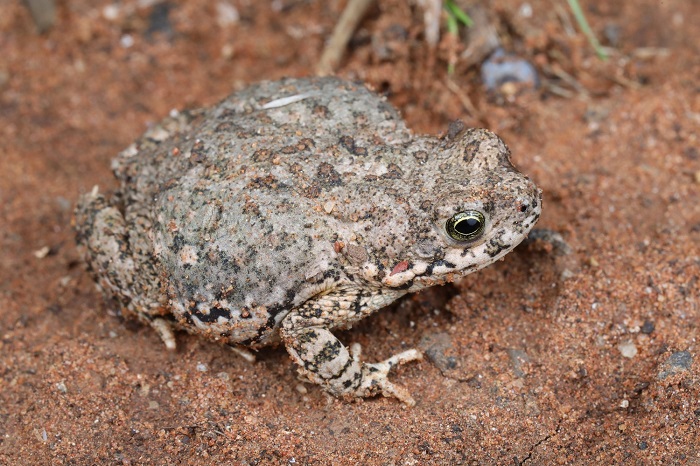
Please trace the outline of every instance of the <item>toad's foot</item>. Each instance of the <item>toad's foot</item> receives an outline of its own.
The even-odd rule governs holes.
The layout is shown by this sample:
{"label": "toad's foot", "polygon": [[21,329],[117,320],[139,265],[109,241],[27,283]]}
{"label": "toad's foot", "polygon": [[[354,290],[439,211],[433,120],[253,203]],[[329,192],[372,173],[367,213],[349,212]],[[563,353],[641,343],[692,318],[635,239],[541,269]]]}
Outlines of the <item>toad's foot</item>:
{"label": "toad's foot", "polygon": [[156,332],[158,334],[165,345],[167,350],[174,351],[176,348],[176,341],[172,326],[168,321],[162,318],[155,318],[149,322],[150,325]]}
{"label": "toad's foot", "polygon": [[[411,361],[422,360],[422,354],[414,348],[397,354],[381,362],[375,363],[362,363],[362,382],[356,392],[360,396],[371,396],[378,393],[388,397],[394,397],[410,407],[415,406],[415,401],[404,387],[391,383],[388,379],[388,373],[394,367]],[[356,343],[351,346],[351,353],[354,361],[359,361],[361,346]]]}

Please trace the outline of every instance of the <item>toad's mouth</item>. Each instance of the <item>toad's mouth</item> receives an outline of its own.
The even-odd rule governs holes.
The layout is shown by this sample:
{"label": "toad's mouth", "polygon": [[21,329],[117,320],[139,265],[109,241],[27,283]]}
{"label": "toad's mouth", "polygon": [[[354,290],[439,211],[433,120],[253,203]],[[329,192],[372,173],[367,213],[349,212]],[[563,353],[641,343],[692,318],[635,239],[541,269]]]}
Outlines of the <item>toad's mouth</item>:
{"label": "toad's mouth", "polygon": [[382,278],[382,284],[387,287],[413,292],[430,286],[441,285],[454,282],[493,263],[502,258],[510,252],[527,237],[527,232],[517,231],[503,230],[477,246],[466,246],[462,248],[452,248],[442,259],[435,261],[418,261],[412,262],[405,260],[397,262],[390,273]]}
{"label": "toad's mouth", "polygon": [[442,270],[445,266],[441,265],[436,267],[434,264],[422,263],[418,263],[408,270],[384,277],[382,280],[384,286],[396,289],[400,289],[412,292],[425,288],[454,282],[462,278],[472,272],[487,265],[475,266],[467,270],[461,270],[453,268]]}

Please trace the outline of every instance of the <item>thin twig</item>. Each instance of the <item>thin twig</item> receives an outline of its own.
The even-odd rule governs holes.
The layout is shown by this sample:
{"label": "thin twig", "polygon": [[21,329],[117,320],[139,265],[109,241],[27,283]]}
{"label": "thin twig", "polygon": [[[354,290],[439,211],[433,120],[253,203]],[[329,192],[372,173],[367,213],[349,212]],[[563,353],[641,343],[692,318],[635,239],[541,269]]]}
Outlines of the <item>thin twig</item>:
{"label": "thin twig", "polygon": [[425,32],[425,40],[431,50],[435,48],[440,38],[440,18],[443,6],[442,0],[418,0],[419,5],[423,8],[423,12]]}
{"label": "thin twig", "polygon": [[448,90],[455,94],[460,101],[467,112],[475,119],[480,120],[482,116],[478,109],[474,106],[471,100],[466,93],[464,93],[461,89],[455,82],[448,78],[445,80],[445,84]]}
{"label": "thin twig", "polygon": [[345,52],[348,43],[357,27],[374,0],[350,0],[346,6],[338,22],[335,27],[330,39],[323,52],[316,69],[316,74],[320,76],[328,75],[333,73],[337,67]]}
{"label": "thin twig", "polygon": [[591,95],[588,91],[576,78],[559,67],[555,66],[544,66],[544,71],[555,76],[568,85],[581,95],[588,97]]}

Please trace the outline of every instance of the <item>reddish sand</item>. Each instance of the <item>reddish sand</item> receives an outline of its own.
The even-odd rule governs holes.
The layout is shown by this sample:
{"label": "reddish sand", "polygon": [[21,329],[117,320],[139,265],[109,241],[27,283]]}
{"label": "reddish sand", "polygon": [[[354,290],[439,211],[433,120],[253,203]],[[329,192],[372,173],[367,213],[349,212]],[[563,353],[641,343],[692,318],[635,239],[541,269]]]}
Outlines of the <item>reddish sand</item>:
{"label": "reddish sand", "polygon": [[[446,38],[432,55],[424,42],[421,9],[401,0],[381,0],[361,25],[337,74],[367,81],[389,97],[417,132],[443,132],[453,118],[494,130],[510,144],[515,164],[544,189],[544,210],[539,226],[547,237],[519,247],[503,261],[452,286],[435,289],[405,299],[341,335],[344,342],[361,342],[367,360],[378,360],[407,347],[420,347],[428,358],[399,368],[392,379],[409,389],[418,402],[412,410],[383,397],[350,404],[329,397],[316,386],[301,384],[284,349],[264,349],[252,365],[221,346],[178,333],[179,351],[168,354],[155,333],[107,308],[78,258],[69,223],[76,196],[98,184],[105,190],[115,185],[109,169],[110,159],[171,109],[210,104],[252,81],[311,74],[344,2],[283,0],[272,2],[231,1],[241,16],[234,24],[222,25],[221,1],[171,1],[169,10],[133,0],[117,2],[60,1],[56,27],[39,36],[23,2],[3,2],[0,26],[0,464],[388,464],[664,464],[700,464],[700,366],[697,340],[700,321],[700,27],[700,4],[694,0],[585,1],[587,17],[599,37],[613,41],[618,51],[606,63],[597,59],[582,34],[568,35],[561,15],[568,12],[565,1],[503,1],[489,10],[506,47],[538,66],[543,88],[487,96],[475,69],[457,64],[449,85],[446,60],[455,44]],[[518,12],[525,3],[533,8],[530,18]]]}

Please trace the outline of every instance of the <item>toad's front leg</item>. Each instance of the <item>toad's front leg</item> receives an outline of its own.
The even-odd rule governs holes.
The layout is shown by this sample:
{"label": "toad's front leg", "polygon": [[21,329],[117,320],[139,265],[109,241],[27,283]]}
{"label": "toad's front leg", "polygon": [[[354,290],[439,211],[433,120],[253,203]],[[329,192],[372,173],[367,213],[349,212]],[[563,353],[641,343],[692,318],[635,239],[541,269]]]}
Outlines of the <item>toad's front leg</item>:
{"label": "toad's front leg", "polygon": [[287,315],[282,323],[281,334],[286,347],[293,360],[300,366],[299,372],[311,381],[320,385],[331,394],[342,397],[368,397],[380,394],[397,398],[410,407],[416,403],[406,389],[388,381],[388,373],[392,367],[410,361],[422,359],[422,354],[414,349],[397,354],[382,362],[372,364],[360,361],[360,349],[359,344],[352,345],[350,352],[328,329],[357,321],[371,311],[367,306],[355,305],[364,301],[358,293],[350,298],[347,292],[341,293],[327,293],[319,298],[310,300]]}

